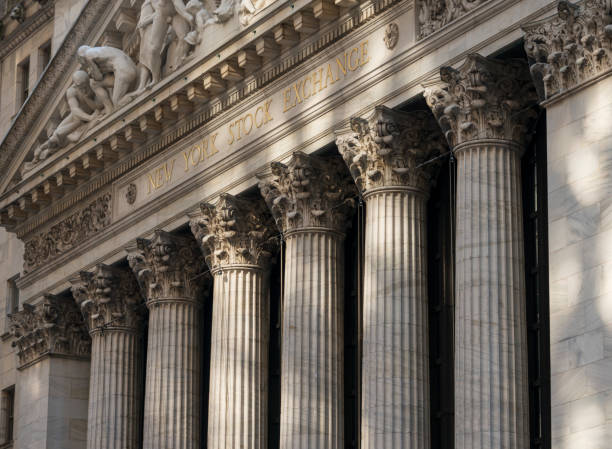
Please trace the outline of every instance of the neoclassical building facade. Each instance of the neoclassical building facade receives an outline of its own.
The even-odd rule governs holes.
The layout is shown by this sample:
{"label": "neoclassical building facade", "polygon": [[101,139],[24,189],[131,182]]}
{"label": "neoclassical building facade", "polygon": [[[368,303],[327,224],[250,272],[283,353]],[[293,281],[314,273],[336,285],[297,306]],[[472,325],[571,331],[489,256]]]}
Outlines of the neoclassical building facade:
{"label": "neoclassical building facade", "polygon": [[18,0],[0,2],[0,131],[0,303],[0,449],[48,449],[602,449],[612,447],[612,7],[610,0],[116,0]]}

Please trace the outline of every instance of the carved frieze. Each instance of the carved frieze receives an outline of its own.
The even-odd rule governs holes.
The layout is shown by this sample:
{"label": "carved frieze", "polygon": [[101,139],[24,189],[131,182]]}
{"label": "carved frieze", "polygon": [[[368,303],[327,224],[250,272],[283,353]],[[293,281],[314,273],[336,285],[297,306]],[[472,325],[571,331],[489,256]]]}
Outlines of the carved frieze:
{"label": "carved frieze", "polygon": [[360,191],[365,192],[378,187],[389,186],[406,186],[426,192],[428,191],[432,173],[438,164],[430,163],[422,166],[425,162],[436,157],[445,151],[446,143],[438,125],[431,113],[421,111],[406,113],[398,112],[379,105],[368,119],[357,117],[350,119],[351,129],[342,131],[337,134],[336,143]]}
{"label": "carved frieze", "polygon": [[558,12],[552,17],[524,26],[525,38],[525,48],[531,64],[531,72],[541,98],[548,99],[557,94],[573,88],[599,75],[612,68],[612,2],[608,0],[587,0],[575,4],[565,0],[560,0],[557,6]]}
{"label": "carved frieze", "polygon": [[9,316],[10,320],[10,331],[13,338],[13,346],[17,348],[17,352],[19,359],[19,367],[22,368],[46,355],[56,355],[76,357],[89,357],[91,348],[91,341],[86,329],[80,311],[73,300],[52,295],[46,294],[41,302],[36,305],[24,304],[22,310]]}
{"label": "carved frieze", "polygon": [[251,200],[241,199],[228,194],[222,194],[216,205],[205,203],[200,204],[201,212],[191,218],[190,222],[191,230],[202,247],[203,252],[207,254],[206,259],[211,271],[229,265],[244,264],[265,266],[276,246],[278,232],[275,228],[274,222],[262,200]]}
{"label": "carved frieze", "polygon": [[480,5],[485,3],[491,0],[418,0],[419,35],[420,39],[429,35],[451,22],[461,17]]}
{"label": "carved frieze", "polygon": [[152,239],[138,239],[135,246],[127,248],[129,264],[135,275],[143,294],[148,304],[166,300],[196,300],[207,279],[202,275],[207,271],[204,259],[200,250],[192,239],[173,235],[163,231],[158,230]]}
{"label": "carved frieze", "polygon": [[445,85],[426,89],[424,94],[428,104],[438,121],[447,140],[452,147],[468,141],[483,139],[496,139],[511,140],[522,144],[525,140],[530,123],[537,116],[533,106],[538,100],[526,63],[521,60],[506,60],[502,61],[473,54],[467,57],[463,65],[458,70],[451,67],[442,67],[440,71],[441,79]]}
{"label": "carved frieze", "polygon": [[31,237],[25,241],[24,258],[24,273],[27,273],[42,265],[52,261],[69,250],[77,246],[111,224],[111,193],[106,193],[92,202],[85,208],[74,213],[48,229]]}
{"label": "carved frieze", "polygon": [[280,229],[285,233],[309,227],[318,227],[342,231],[345,227],[350,214],[354,209],[357,190],[341,158],[315,156],[296,151],[287,165],[277,162],[270,164],[271,173],[259,177],[259,188]]}
{"label": "carved frieze", "polygon": [[70,279],[72,285],[71,290],[74,298],[79,306],[91,333],[112,329],[122,329],[139,330],[143,322],[145,310],[143,300],[136,280],[132,272],[98,263],[93,272],[79,272],[74,278]]}

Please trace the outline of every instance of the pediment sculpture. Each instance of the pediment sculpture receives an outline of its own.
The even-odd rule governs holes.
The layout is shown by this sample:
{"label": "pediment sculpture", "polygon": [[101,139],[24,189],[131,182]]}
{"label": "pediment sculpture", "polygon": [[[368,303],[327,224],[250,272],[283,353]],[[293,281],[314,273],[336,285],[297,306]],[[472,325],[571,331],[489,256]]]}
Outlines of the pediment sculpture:
{"label": "pediment sculpture", "polygon": [[[72,83],[65,93],[66,108],[63,114],[57,114],[47,123],[45,140],[35,148],[33,158],[22,166],[22,176],[53,154],[71,143],[76,143],[101,120],[116,109],[132,101],[143,92],[159,82],[193,57],[203,38],[206,28],[213,24],[223,24],[237,13],[239,21],[243,26],[247,25],[256,11],[265,5],[266,0],[221,0],[213,9],[207,1],[191,0],[144,0],[140,7],[140,12],[134,33],[138,33],[139,45],[136,52],[109,46],[80,46],[76,56],[80,66],[72,75]],[[132,0],[132,6],[137,6],[139,0]],[[127,53],[134,54],[135,62]]]}

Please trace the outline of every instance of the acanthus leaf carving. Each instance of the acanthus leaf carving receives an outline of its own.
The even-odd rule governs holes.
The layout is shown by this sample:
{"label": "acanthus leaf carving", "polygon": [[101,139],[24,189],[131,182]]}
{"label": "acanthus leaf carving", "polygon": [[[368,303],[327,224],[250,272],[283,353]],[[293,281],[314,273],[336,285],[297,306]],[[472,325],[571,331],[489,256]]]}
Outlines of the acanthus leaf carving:
{"label": "acanthus leaf carving", "polygon": [[196,301],[205,284],[207,278],[202,275],[206,272],[206,265],[200,250],[192,239],[171,234],[157,229],[152,239],[138,239],[135,246],[127,248],[129,265],[134,273],[147,303],[168,300],[181,300]]}
{"label": "acanthus leaf carving", "polygon": [[111,224],[111,193],[106,193],[92,202],[85,208],[76,212],[42,232],[25,241],[24,260],[23,272],[27,273],[54,259],[80,244]]}
{"label": "acanthus leaf carving", "polygon": [[87,332],[80,312],[74,301],[70,299],[49,294],[45,294],[42,300],[37,305],[24,304],[23,309],[9,316],[10,322],[10,332],[13,339],[13,346],[17,348],[20,369],[46,355],[56,355],[86,358],[90,356],[91,346],[90,338]]}
{"label": "acanthus leaf carving", "polygon": [[310,227],[324,228],[340,231],[345,229],[349,217],[354,208],[357,190],[341,158],[315,156],[296,151],[287,165],[277,162],[270,165],[271,173],[259,176],[259,188],[277,223],[278,228],[284,232],[288,232]]}
{"label": "acanthus leaf carving", "polygon": [[501,60],[483,57],[477,54],[470,54],[460,68],[444,67],[440,69],[441,80],[446,85],[428,88],[424,92],[425,99],[439,123],[448,142],[453,147],[465,142],[483,139],[498,139],[514,141],[520,144],[525,142],[530,124],[537,116],[534,106],[538,100],[526,63],[521,60]]}
{"label": "acanthus leaf carving", "polygon": [[422,111],[403,113],[378,105],[368,119],[356,117],[351,119],[351,129],[337,132],[336,144],[346,163],[359,189],[363,193],[375,188],[386,186],[407,186],[424,192],[428,192],[433,172],[438,167],[435,162],[424,164],[428,161],[441,154],[447,145],[436,121],[430,112]]}
{"label": "acanthus leaf carving", "polygon": [[89,329],[90,333],[112,329],[118,329],[141,330],[144,319],[144,305],[139,287],[132,272],[98,263],[93,272],[80,272],[70,280],[72,293],[83,314]]}
{"label": "acanthus leaf carving", "polygon": [[276,248],[276,243],[274,222],[262,200],[258,199],[249,200],[235,197],[228,194],[222,194],[216,205],[205,203],[200,204],[200,213],[193,215],[190,222],[192,232],[202,247],[202,251],[207,254],[206,260],[211,270],[219,269],[226,266],[244,264],[262,266],[267,265],[270,257]]}
{"label": "acanthus leaf carving", "polygon": [[541,99],[548,99],[557,94],[573,88],[612,68],[612,2],[608,0],[586,0],[577,5],[566,0],[558,0],[557,13],[551,17],[522,27],[525,34],[525,47],[531,66],[531,72]]}

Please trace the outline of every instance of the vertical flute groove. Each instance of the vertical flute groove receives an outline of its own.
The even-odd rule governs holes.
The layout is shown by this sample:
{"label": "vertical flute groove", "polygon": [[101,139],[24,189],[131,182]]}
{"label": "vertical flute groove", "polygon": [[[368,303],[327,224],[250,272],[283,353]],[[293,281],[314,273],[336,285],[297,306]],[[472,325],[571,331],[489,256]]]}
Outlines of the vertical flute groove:
{"label": "vertical flute groove", "polygon": [[343,402],[343,287],[342,282],[343,252],[342,237],[335,232],[321,231],[301,231],[288,234],[286,241],[286,268],[283,329],[281,396],[281,449],[340,449],[344,447]]}
{"label": "vertical flute groove", "polygon": [[521,193],[520,188],[520,162],[517,150],[508,144],[485,142],[464,147],[458,152],[456,266],[458,276],[456,282],[456,336],[455,359],[456,379],[455,394],[457,422],[456,435],[457,449],[475,449],[497,447],[512,449],[528,449],[528,410],[526,324],[524,300],[525,295]]}
{"label": "vertical flute groove", "polygon": [[379,190],[366,196],[366,231],[364,273],[363,389],[361,449],[426,448],[429,444],[429,379],[428,360],[425,225],[425,195],[407,189],[392,188]]}

